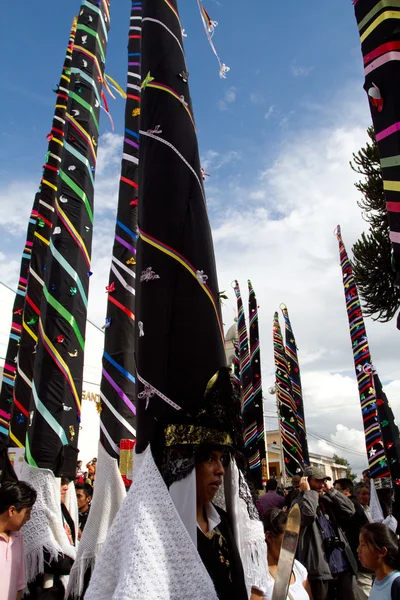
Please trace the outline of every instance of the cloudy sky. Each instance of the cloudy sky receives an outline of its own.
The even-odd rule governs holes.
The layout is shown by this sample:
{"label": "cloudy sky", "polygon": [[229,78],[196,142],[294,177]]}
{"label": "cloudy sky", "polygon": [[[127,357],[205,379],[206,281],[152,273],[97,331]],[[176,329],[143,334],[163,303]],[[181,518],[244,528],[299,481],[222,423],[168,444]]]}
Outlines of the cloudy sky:
{"label": "cloudy sky", "polygon": [[[213,39],[223,62],[232,67],[225,81],[218,78],[218,65],[204,35],[195,0],[181,2],[181,19],[187,35],[185,44],[203,168],[210,174],[206,187],[221,289],[230,297],[224,309],[224,322],[229,328],[236,310],[231,282],[238,278],[246,301],[246,281],[250,278],[258,296],[261,328],[261,346],[265,392],[273,384],[272,317],[281,302],[287,303],[297,341],[302,371],[307,426],[313,452],[345,455],[358,472],[365,464],[362,427],[334,229],[339,222],[348,251],[366,226],[357,204],[356,178],[349,166],[350,156],[364,144],[370,119],[367,99],[362,89],[362,62],[351,0],[322,3],[316,0],[287,0],[283,11],[281,2],[253,0],[248,8],[238,0],[208,0],[206,7],[212,19],[219,23]],[[1,77],[2,118],[0,144],[0,281],[15,288],[28,216],[41,173],[55,97],[52,90],[58,80],[72,19],[80,1],[43,0],[23,6],[8,2],[3,8],[1,43],[6,60]],[[103,323],[117,196],[124,109],[122,98],[110,102],[116,130],[103,117],[96,182],[95,222],[89,318],[100,327]],[[382,324],[367,321],[372,355],[395,412],[400,411],[400,382],[398,364],[398,334],[394,323]],[[126,75],[126,50],[130,0],[113,1],[107,72],[124,86]],[[89,326],[85,380],[99,381],[101,334]],[[0,356],[4,356],[10,317],[11,293],[0,285]],[[276,427],[274,398],[267,394],[266,409],[269,427]]]}

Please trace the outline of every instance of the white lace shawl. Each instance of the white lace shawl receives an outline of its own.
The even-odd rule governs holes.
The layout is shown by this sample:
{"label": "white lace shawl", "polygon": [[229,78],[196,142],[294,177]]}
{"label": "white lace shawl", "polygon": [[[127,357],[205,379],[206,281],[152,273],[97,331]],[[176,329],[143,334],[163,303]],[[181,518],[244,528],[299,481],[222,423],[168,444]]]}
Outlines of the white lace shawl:
{"label": "white lace shawl", "polygon": [[83,591],[85,571],[89,568],[93,570],[96,559],[101,550],[109,529],[126,495],[125,487],[118,466],[118,460],[110,457],[99,441],[95,489],[87,522],[78,547],[77,557],[70,574],[68,592],[73,597],[79,597]]}
{"label": "white lace shawl", "polygon": [[[52,471],[29,466],[26,462],[21,471],[21,480],[28,482],[37,491],[37,499],[33,507],[30,520],[23,527],[25,571],[27,582],[31,582],[40,574],[44,572],[44,562],[43,549],[48,550],[51,560],[56,559],[60,554],[64,554],[75,560],[76,555],[76,548],[71,545],[63,525],[63,520],[61,508],[60,485],[60,480],[55,477]],[[66,498],[66,505],[73,519],[77,517],[76,497],[73,489],[69,489]],[[77,533],[77,524],[75,520],[75,530]],[[67,580],[63,579],[64,586]],[[70,488],[75,486],[71,483]]]}
{"label": "white lace shawl", "polygon": [[136,464],[133,484],[116,517],[97,560],[85,600],[217,600],[215,589],[192,540],[180,518],[162,477],[154,462],[150,447],[143,454],[140,469]]}

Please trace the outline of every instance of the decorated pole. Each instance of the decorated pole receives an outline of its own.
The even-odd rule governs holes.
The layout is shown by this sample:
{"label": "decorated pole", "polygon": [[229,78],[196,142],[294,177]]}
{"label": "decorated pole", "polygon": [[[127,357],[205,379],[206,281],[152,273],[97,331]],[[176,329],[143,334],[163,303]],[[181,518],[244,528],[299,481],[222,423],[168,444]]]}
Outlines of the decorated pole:
{"label": "decorated pole", "polygon": [[18,288],[14,302],[11,329],[4,367],[3,380],[0,395],[0,436],[9,437],[9,446],[24,447],[29,415],[33,369],[36,353],[38,314],[42,293],[43,271],[49,246],[49,240],[53,225],[54,205],[58,182],[58,176],[64,141],[65,118],[71,74],[71,65],[77,19],[75,18],[71,30],[70,37],[59,83],[54,91],[57,96],[54,116],[51,130],[47,136],[49,143],[43,173],[38,192],[36,193],[29,221],[24,251],[22,255]]}
{"label": "decorated pole", "polygon": [[365,440],[371,478],[378,479],[390,476],[389,466],[386,455],[385,446],[379,420],[372,363],[368,340],[360,302],[351,264],[342,239],[340,226],[338,226],[335,233],[338,240],[344,290],[350,334],[361,407],[365,436]]}
{"label": "decorated pole", "polygon": [[304,408],[302,390],[300,370],[297,352],[297,347],[290,320],[287,306],[283,304],[280,306],[285,322],[285,351],[292,391],[292,396],[296,406],[296,411],[300,442],[302,447],[302,454],[305,466],[309,465],[309,457]]}
{"label": "decorated pole", "polygon": [[260,409],[262,415],[262,400],[258,399],[257,406],[254,401],[252,365],[250,351],[250,347],[246,324],[242,299],[239,285],[236,280],[234,289],[237,298],[238,318],[239,354],[241,405],[243,424],[243,433],[245,449],[245,455],[247,459],[251,476],[256,486],[260,489],[262,488],[262,475],[260,449],[259,446],[260,435],[263,435],[263,424],[259,420]]}
{"label": "decorated pole", "polygon": [[58,477],[75,478],[80,419],[88,291],[89,287],[93,220],[94,176],[96,164],[100,108],[108,34],[110,24],[109,3],[105,0],[94,1],[84,0],[79,14],[73,55],[62,160],[59,169],[54,225],[50,240],[48,257],[43,275],[43,295],[38,318],[38,339],[32,386],[32,396],[26,440],[26,462],[21,476],[40,491],[30,522],[25,525],[25,561],[29,581],[44,570],[43,548],[47,549],[53,557],[61,552],[75,560],[76,550],[62,527]]}
{"label": "decorated pole", "polygon": [[128,46],[128,68],[125,115],[125,133],[121,171],[115,235],[108,287],[108,296],[101,387],[100,439],[96,472],[96,490],[87,522],[79,545],[77,557],[70,576],[70,591],[73,596],[81,596],[84,589],[86,570],[93,567],[112,523],[126,494],[125,490],[132,482],[132,468],[133,448],[136,436],[135,377],[135,366],[134,362],[136,262],[139,148],[141,33],[142,8],[140,2],[132,2]]}
{"label": "decorated pole", "polygon": [[283,343],[283,339],[279,322],[278,312],[274,312],[273,333],[274,357],[276,372],[276,391],[278,406],[278,414],[280,423],[281,443],[283,452],[284,468],[286,477],[290,478],[297,474],[302,473],[304,468],[302,449],[297,418],[297,408],[293,397],[286,355]]}
{"label": "decorated pole", "polygon": [[248,280],[249,302],[249,329],[250,351],[250,356],[252,380],[252,391],[253,395],[251,408],[252,418],[256,418],[257,430],[257,437],[256,441],[260,462],[259,473],[254,474],[260,489],[262,488],[262,465],[266,458],[264,422],[263,397],[262,386],[260,345],[259,336],[259,324],[257,299],[250,280]]}
{"label": "decorated pole", "polygon": [[[196,523],[196,463],[211,446],[224,446],[231,454],[229,481],[236,481],[235,448],[243,445],[239,398],[233,392],[225,351],[225,340],[221,316],[217,275],[211,231],[208,216],[189,86],[189,76],[182,43],[182,29],[176,0],[143,0],[141,63],[142,73],[140,135],[136,302],[136,331],[135,348],[137,391],[136,401],[137,423],[136,462],[133,484],[115,520],[98,559],[85,598],[89,600],[123,597],[128,588],[136,598],[174,597],[211,600],[220,595],[213,583],[211,569],[208,565],[209,547],[205,548]],[[265,540],[259,520],[246,530],[251,533],[251,541],[238,528],[251,517],[244,500],[244,505],[237,531],[244,552],[247,541],[252,558],[265,559]],[[232,569],[231,583],[222,582],[225,591],[233,585],[231,597],[241,588],[240,597],[248,598],[247,589],[237,574],[239,569]],[[252,566],[252,585],[263,587],[254,574],[265,573],[266,565],[258,569],[247,555],[243,567]],[[120,555],[122,560],[110,561],[110,556]],[[240,473],[241,491],[247,489]],[[156,536],[148,533],[158,523]],[[241,501],[237,490],[232,503]],[[257,511],[251,511],[254,519],[258,519]],[[151,565],[157,565],[157,577]]]}
{"label": "decorated pole", "polygon": [[400,7],[397,1],[390,2],[378,0],[353,1],[360,37],[364,65],[365,81],[364,88],[369,98],[371,114],[380,156],[383,176],[383,182],[393,253],[393,267],[397,275],[395,285],[400,288],[400,139],[400,88],[398,84],[400,73],[400,63],[398,59],[400,44],[398,33],[398,26],[400,15]]}
{"label": "decorated pole", "polygon": [[33,400],[25,454],[30,465],[52,470],[56,474],[65,473],[75,476],[77,447],[80,418],[85,336],[93,222],[94,175],[96,162],[101,96],[109,23],[107,3],[103,0],[98,8],[97,3],[84,2],[78,19],[76,38],[72,60],[71,79],[67,112],[63,158],[59,171],[59,185],[55,202],[55,221],[49,245],[50,253],[44,272],[43,298],[38,319],[38,341],[32,389]]}

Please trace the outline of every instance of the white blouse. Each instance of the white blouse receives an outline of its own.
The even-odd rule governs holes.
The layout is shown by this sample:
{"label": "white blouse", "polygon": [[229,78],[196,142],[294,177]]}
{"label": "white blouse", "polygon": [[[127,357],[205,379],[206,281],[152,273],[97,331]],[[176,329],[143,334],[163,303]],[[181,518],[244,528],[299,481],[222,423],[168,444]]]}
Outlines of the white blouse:
{"label": "white blouse", "polygon": [[[293,567],[293,573],[295,577],[295,582],[289,586],[289,593],[286,600],[309,600],[309,596],[307,592],[303,586],[304,581],[307,579],[308,574],[306,569],[299,561],[295,560]],[[264,596],[264,599],[271,600],[274,586],[275,580],[269,573],[268,576],[268,583],[267,590]]]}

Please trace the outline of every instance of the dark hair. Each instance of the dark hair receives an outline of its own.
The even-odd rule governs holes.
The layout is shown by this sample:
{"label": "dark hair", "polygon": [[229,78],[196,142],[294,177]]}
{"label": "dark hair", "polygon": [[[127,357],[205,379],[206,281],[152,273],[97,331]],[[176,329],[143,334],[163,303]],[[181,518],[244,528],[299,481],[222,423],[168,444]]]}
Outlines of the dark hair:
{"label": "dark hair", "polygon": [[352,494],[354,493],[354,485],[352,481],[350,479],[346,478],[337,479],[335,483],[339,485],[342,490],[345,490],[348,489],[351,495]]}
{"label": "dark hair", "polygon": [[284,533],[287,521],[288,516],[287,512],[285,512],[278,508],[271,508],[266,511],[262,518],[264,530],[265,533],[268,532],[274,537],[277,537]]}
{"label": "dark hair", "polygon": [[370,488],[368,484],[369,483],[364,482],[360,482],[356,484],[355,489],[355,494],[359,494],[358,493],[362,488],[366,488],[370,493]]}
{"label": "dark hair", "polygon": [[278,483],[276,479],[268,479],[266,483],[266,490],[269,491],[274,491],[277,489],[278,485]]}
{"label": "dark hair", "polygon": [[393,569],[398,570],[400,566],[399,545],[397,535],[388,527],[382,523],[369,523],[362,527],[360,531],[364,538],[368,546],[380,551],[384,548],[387,548],[387,553],[384,558],[384,562]]}
{"label": "dark hair", "polygon": [[366,469],[363,471],[362,472],[363,477],[365,475],[370,478],[370,473],[369,469]]}
{"label": "dark hair", "polygon": [[32,507],[36,500],[37,494],[35,490],[27,483],[23,481],[5,481],[0,489],[0,514],[4,512],[10,508],[10,506],[14,506],[19,513],[24,508]]}
{"label": "dark hair", "polygon": [[78,490],[83,490],[84,494],[85,494],[87,498],[88,496],[93,497],[93,488],[90,484],[84,483],[79,483],[75,485],[75,489]]}

